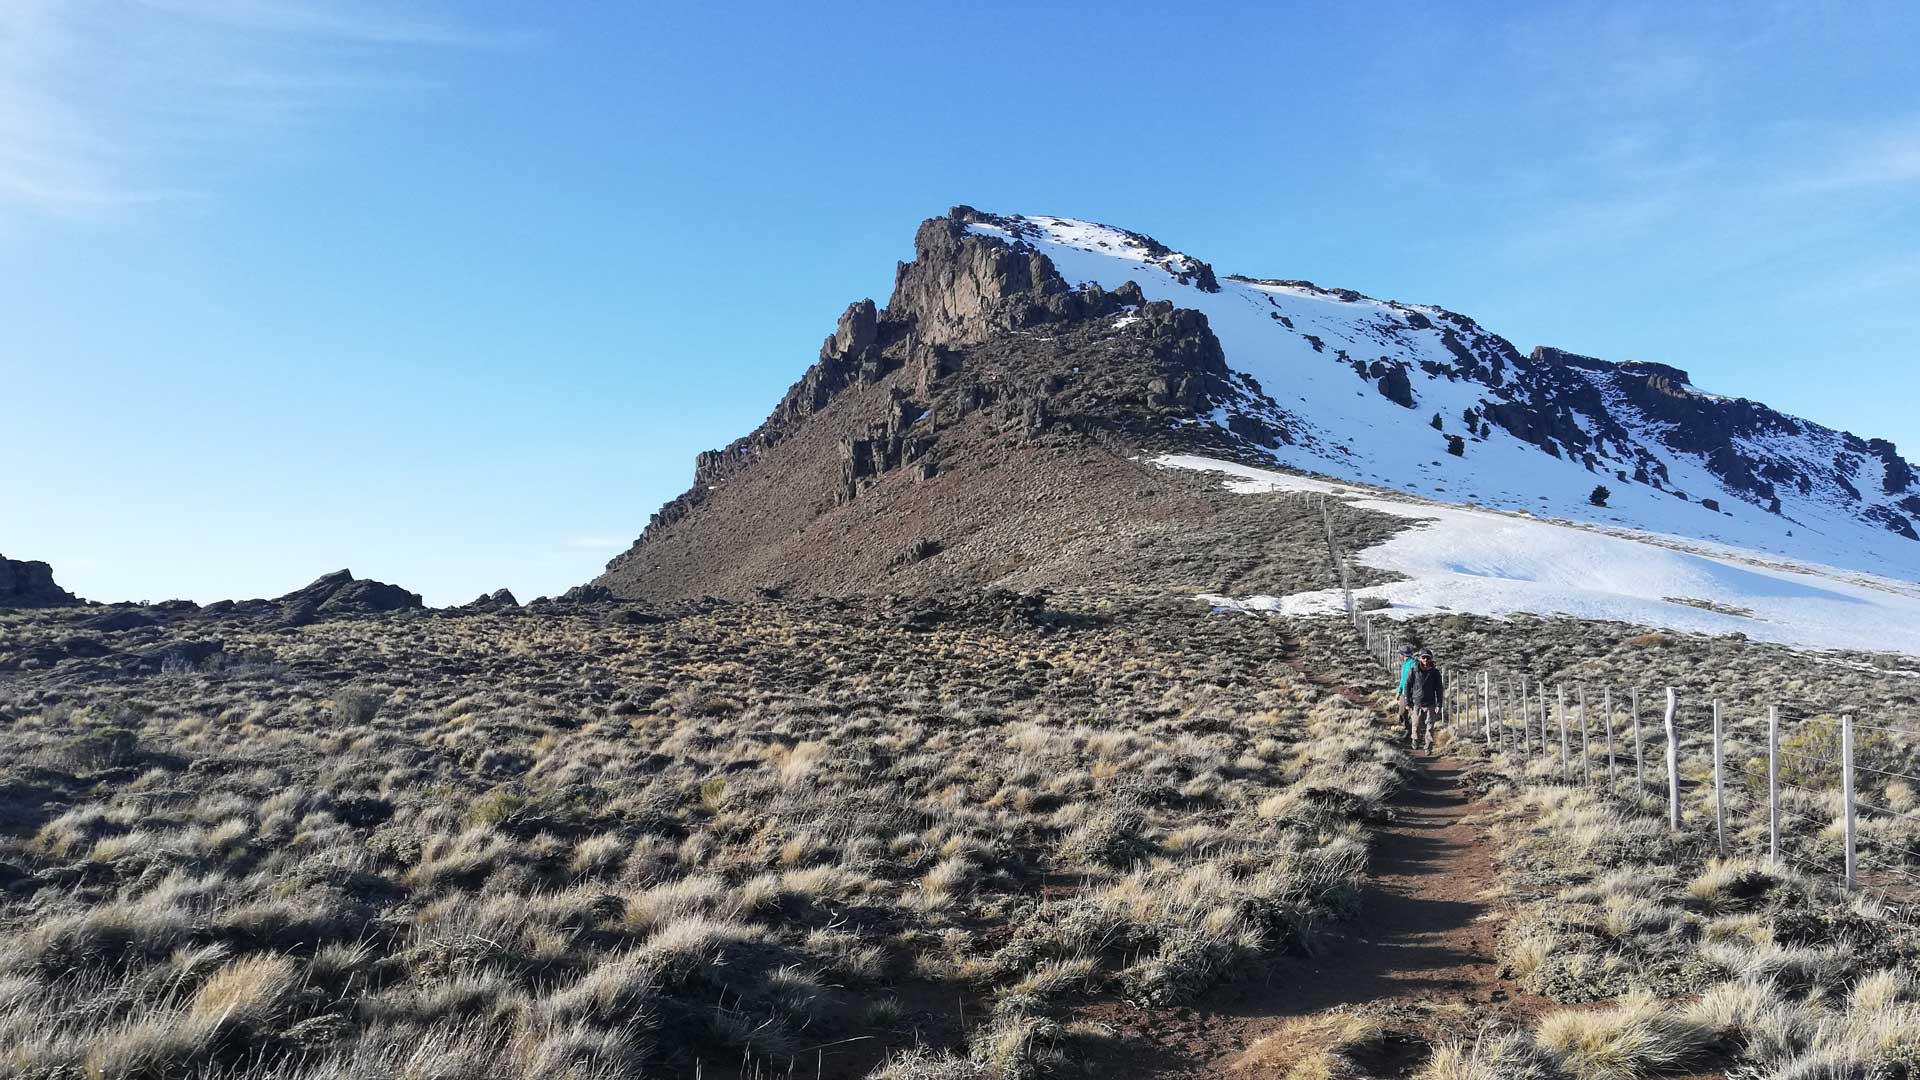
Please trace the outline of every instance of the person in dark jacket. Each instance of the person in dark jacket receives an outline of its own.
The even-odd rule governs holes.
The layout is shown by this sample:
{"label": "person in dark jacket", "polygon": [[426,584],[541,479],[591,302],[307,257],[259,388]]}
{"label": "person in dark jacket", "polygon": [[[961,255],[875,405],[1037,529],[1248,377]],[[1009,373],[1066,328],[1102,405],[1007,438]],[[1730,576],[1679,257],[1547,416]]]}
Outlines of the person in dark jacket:
{"label": "person in dark jacket", "polygon": [[1439,722],[1444,690],[1442,674],[1429,651],[1422,649],[1417,655],[1406,682],[1405,700],[1410,709],[1410,746],[1417,750],[1423,748],[1430,753],[1433,749],[1435,728]]}

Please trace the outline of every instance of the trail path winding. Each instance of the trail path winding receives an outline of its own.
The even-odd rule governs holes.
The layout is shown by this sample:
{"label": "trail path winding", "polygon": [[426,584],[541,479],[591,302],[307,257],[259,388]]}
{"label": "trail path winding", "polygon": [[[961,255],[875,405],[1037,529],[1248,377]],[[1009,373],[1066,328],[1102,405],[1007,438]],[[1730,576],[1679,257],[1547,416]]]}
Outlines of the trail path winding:
{"label": "trail path winding", "polygon": [[[1379,827],[1358,915],[1343,937],[1319,956],[1278,961],[1263,981],[1234,986],[1189,1008],[1102,1018],[1122,1029],[1140,1075],[1195,1077],[1225,1075],[1242,1052],[1287,1020],[1339,1006],[1380,1003],[1419,1026],[1418,1017],[1436,1006],[1456,1006],[1462,1015],[1523,1017],[1544,1004],[1501,977],[1494,955],[1495,924],[1482,919],[1490,906],[1479,898],[1496,882],[1493,852],[1473,818],[1481,806],[1460,784],[1461,763],[1428,757],[1393,801],[1394,821]],[[1420,1047],[1409,1044],[1405,1062],[1388,1063],[1388,1073],[1417,1064]]]}

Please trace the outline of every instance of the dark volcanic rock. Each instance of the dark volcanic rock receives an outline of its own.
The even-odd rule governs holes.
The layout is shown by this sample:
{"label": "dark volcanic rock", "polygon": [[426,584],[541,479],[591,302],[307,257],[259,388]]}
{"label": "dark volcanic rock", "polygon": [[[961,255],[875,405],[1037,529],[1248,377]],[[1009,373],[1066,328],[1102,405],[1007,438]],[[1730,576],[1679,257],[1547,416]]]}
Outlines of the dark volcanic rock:
{"label": "dark volcanic rock", "polygon": [[1900,457],[1894,444],[1887,439],[1876,438],[1867,440],[1868,450],[1882,461],[1885,471],[1881,487],[1885,494],[1893,495],[1906,493],[1915,481],[1915,474],[1910,464]]}
{"label": "dark volcanic rock", "polygon": [[348,615],[352,613],[375,613],[379,611],[398,611],[407,607],[420,607],[420,594],[368,578],[353,577],[353,571],[335,571],[314,579],[313,584],[277,598],[278,603],[312,603],[325,615]]}
{"label": "dark volcanic rock", "polygon": [[[331,617],[419,609],[424,606],[421,596],[396,586],[368,579],[355,579],[349,570],[344,569],[320,577],[304,588],[277,598],[271,603],[278,606],[283,626],[298,626]],[[254,602],[244,602],[239,606],[243,608]]]}
{"label": "dark volcanic rock", "polygon": [[113,651],[98,639],[86,636],[77,635],[61,639],[58,644],[68,657],[94,658],[108,655]]}
{"label": "dark volcanic rock", "polygon": [[462,606],[461,611],[495,611],[516,609],[520,606],[512,591],[503,587],[489,594],[484,594]]}
{"label": "dark volcanic rock", "polygon": [[97,638],[83,635],[70,635],[54,640],[45,640],[29,643],[0,653],[0,670],[15,670],[55,665],[72,658],[96,658],[111,655],[114,651]]}
{"label": "dark volcanic rock", "polygon": [[1416,404],[1406,364],[1402,362],[1375,361],[1368,369],[1368,374],[1377,381],[1376,387],[1381,396],[1411,410]]}
{"label": "dark volcanic rock", "polygon": [[128,656],[127,665],[129,672],[148,674],[158,673],[174,669],[196,669],[214,656],[224,652],[224,642],[218,639],[169,641]]}
{"label": "dark volcanic rock", "polygon": [[915,260],[898,266],[894,291],[888,306],[889,317],[914,324],[920,342],[932,347],[980,342],[1000,329],[1017,329],[1036,321],[1047,297],[1067,294],[1069,287],[1045,255],[967,231],[966,225],[980,217],[970,207],[957,207],[946,217],[928,219],[915,235]]}
{"label": "dark volcanic rock", "polygon": [[875,304],[870,298],[851,304],[839,321],[834,334],[823,347],[822,354],[843,357],[859,356],[876,343],[878,322]]}
{"label": "dark volcanic rock", "polygon": [[313,604],[321,615],[371,613],[423,608],[421,596],[396,586],[368,579],[356,579],[345,569],[323,576],[304,588],[277,598],[277,602],[286,605]]}
{"label": "dark volcanic rock", "polygon": [[83,602],[55,583],[50,565],[40,561],[15,560],[0,556],[0,608],[35,608],[77,606]]}
{"label": "dark volcanic rock", "polygon": [[159,621],[152,616],[135,608],[119,608],[114,610],[80,620],[75,626],[87,630],[107,632],[115,632],[148,627],[156,625]]}

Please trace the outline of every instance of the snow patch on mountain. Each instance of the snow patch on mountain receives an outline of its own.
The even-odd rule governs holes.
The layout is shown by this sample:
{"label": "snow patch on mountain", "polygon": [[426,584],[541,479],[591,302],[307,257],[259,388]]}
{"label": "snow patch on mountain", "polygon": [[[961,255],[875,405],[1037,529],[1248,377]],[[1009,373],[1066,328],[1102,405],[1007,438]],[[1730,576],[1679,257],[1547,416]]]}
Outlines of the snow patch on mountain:
{"label": "snow patch on mountain", "polygon": [[[1353,505],[1416,521],[1419,525],[1352,556],[1362,565],[1405,575],[1406,580],[1356,590],[1356,596],[1382,598],[1394,606],[1377,614],[1400,618],[1441,613],[1563,615],[1715,635],[1741,633],[1752,639],[1811,649],[1851,649],[1920,655],[1920,585],[1828,566],[1780,560],[1757,551],[1699,543],[1686,537],[1539,520],[1518,514],[1368,495],[1327,481],[1190,455],[1166,455],[1153,460],[1157,466],[1226,473],[1229,488],[1237,493],[1318,492],[1347,498]],[[1202,597],[1220,607],[1295,615],[1339,612],[1341,593],[1331,589],[1283,596]]]}
{"label": "snow patch on mountain", "polygon": [[[968,224],[970,231],[1043,252],[1070,285],[1138,283],[1145,297],[1203,311],[1234,370],[1255,380],[1277,407],[1268,418],[1286,436],[1265,450],[1275,464],[1458,503],[1472,503],[1589,523],[1677,536],[1920,581],[1920,543],[1897,531],[1919,512],[1920,496],[1888,483],[1888,466],[1858,438],[1744,402],[1694,391],[1684,373],[1661,365],[1619,365],[1556,352],[1551,360],[1530,359],[1465,316],[1436,307],[1384,301],[1302,282],[1216,277],[1206,264],[1137,233],[1082,221],[1044,216],[995,216]],[[1733,435],[1728,453],[1689,449],[1689,434],[1637,406],[1623,389],[1629,381],[1643,399],[1665,409],[1669,398],[1745,410],[1757,433]],[[1524,439],[1493,419],[1504,416],[1517,427],[1542,416],[1560,426],[1556,435],[1534,430]],[[1610,489],[1604,507],[1589,501],[1599,484]]]}

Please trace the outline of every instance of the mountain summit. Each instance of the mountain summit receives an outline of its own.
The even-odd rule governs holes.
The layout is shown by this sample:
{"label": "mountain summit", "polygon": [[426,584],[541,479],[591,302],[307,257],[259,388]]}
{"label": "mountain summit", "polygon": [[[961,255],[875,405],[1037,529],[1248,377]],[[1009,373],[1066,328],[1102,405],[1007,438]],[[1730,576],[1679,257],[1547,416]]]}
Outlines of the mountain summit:
{"label": "mountain summit", "polygon": [[[1229,275],[1138,232],[1064,218],[990,214],[963,206],[921,224],[885,309],[865,300],[849,306],[816,361],[755,432],[697,459],[694,487],[664,508],[595,584],[635,598],[775,587],[837,593],[944,583],[1071,580],[1066,551],[1085,557],[1142,512],[1172,520],[1200,512],[1140,472],[1140,451],[1185,451],[1274,465],[1436,498],[1669,534],[1907,578],[1920,578],[1920,487],[1891,443],[1831,429],[1746,399],[1704,392],[1670,364],[1608,361],[1542,346],[1525,353],[1465,315],[1297,281]],[[938,568],[917,566],[946,551]]]}

